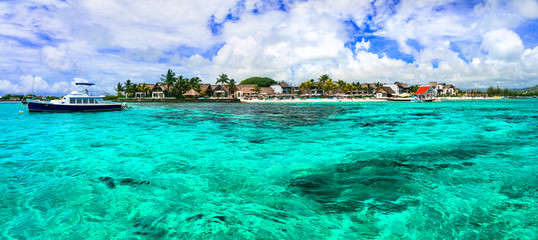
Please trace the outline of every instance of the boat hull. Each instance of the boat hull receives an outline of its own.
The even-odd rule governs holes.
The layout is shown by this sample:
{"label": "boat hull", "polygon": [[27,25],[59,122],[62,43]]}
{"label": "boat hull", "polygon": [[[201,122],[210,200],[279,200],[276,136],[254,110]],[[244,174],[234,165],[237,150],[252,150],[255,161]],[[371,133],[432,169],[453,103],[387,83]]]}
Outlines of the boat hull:
{"label": "boat hull", "polygon": [[89,104],[85,105],[77,104],[79,105],[69,104],[58,104],[38,102],[28,102],[28,111],[31,112],[92,112],[113,111],[117,111],[122,110],[122,104]]}

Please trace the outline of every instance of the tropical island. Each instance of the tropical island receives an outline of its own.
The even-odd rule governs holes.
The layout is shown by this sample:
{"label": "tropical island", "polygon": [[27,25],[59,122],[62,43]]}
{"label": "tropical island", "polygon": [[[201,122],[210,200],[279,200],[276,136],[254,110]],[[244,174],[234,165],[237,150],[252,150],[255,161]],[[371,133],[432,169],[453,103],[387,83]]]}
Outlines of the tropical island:
{"label": "tropical island", "polygon": [[524,96],[532,96],[536,94],[536,88],[531,88],[527,91],[516,91],[491,87],[486,90],[471,89],[464,91],[451,84],[431,82],[425,85],[409,85],[398,81],[391,84],[376,82],[370,83],[350,82],[339,79],[334,81],[328,74],[323,74],[317,79],[312,79],[301,82],[298,86],[292,86],[283,81],[279,82],[267,77],[252,77],[245,79],[239,83],[223,73],[217,78],[215,84],[203,83],[199,77],[188,78],[182,75],[178,75],[169,69],[166,74],[162,74],[159,82],[153,83],[134,83],[129,79],[122,83],[115,85],[116,95],[107,97],[116,101],[151,102],[200,101],[219,102],[258,101],[300,99],[345,99],[352,100],[357,99],[382,101],[387,100],[404,100],[422,94],[431,98],[478,98]]}

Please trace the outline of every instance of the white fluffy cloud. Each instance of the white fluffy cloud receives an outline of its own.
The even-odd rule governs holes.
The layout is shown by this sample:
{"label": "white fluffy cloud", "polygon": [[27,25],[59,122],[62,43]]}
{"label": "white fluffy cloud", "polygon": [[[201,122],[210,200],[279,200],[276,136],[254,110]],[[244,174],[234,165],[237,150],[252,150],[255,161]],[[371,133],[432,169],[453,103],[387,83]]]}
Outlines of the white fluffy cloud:
{"label": "white fluffy cloud", "polygon": [[46,46],[42,48],[42,53],[41,58],[43,63],[47,66],[54,70],[59,70],[64,71],[71,70],[72,66],[72,62],[67,59],[67,48],[65,44],[60,44],[58,47]]}
{"label": "white fluffy cloud", "polygon": [[[199,76],[207,82],[214,82],[218,74],[225,73],[237,80],[252,76],[267,76],[297,84],[326,73],[337,79],[366,82],[375,81],[385,82],[404,81],[414,85],[434,80],[456,83],[460,87],[485,87],[498,84],[504,87],[524,87],[536,84],[537,48],[525,49],[524,38],[519,36],[515,30],[520,23],[538,19],[538,8],[536,1],[528,0],[482,2],[472,5],[465,1],[416,1],[404,0],[395,5],[392,1],[278,1],[246,0],[175,1],[169,0],[146,1],[108,0],[51,1],[23,0],[14,2],[0,2],[0,80],[0,93],[16,92],[27,86],[25,80],[30,75],[41,76],[45,86],[61,93],[60,88],[77,76],[111,90],[115,83],[129,79],[135,82],[157,82],[161,74],[169,68],[188,77]],[[411,63],[398,58],[394,51],[412,56]],[[389,41],[397,42],[398,50],[379,45]],[[371,40],[371,36],[384,39],[381,43]],[[349,25],[350,20],[358,29]]]}
{"label": "white fluffy cloud", "polygon": [[508,61],[515,61],[519,59],[524,49],[522,41],[518,35],[512,31],[504,29],[499,29],[487,32],[484,36],[482,44],[482,48],[488,52],[490,57],[494,59]]}

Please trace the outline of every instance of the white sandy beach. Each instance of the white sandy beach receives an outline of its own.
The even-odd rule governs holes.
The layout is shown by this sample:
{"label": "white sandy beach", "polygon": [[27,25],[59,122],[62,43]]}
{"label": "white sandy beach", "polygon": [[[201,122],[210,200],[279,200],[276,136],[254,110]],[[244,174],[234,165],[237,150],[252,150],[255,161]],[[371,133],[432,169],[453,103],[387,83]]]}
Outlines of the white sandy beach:
{"label": "white sandy beach", "polygon": [[[241,102],[248,103],[324,103],[347,102],[384,102],[389,100],[381,98],[330,98],[332,99],[324,98],[313,98],[301,99],[297,98],[293,99],[287,98],[289,99],[275,99],[277,98],[269,99],[262,99],[254,98],[250,99],[246,98],[241,98]],[[502,99],[499,97],[486,97],[488,98],[480,97],[442,97],[437,100],[438,101],[465,100],[477,100],[498,99]],[[393,102],[398,102],[397,100]]]}

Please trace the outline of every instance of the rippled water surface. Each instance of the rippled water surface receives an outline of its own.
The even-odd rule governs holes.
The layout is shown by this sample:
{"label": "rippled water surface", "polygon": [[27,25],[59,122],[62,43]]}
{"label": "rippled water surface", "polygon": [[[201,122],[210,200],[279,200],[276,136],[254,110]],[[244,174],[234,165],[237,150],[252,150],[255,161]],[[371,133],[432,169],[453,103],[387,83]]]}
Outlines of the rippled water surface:
{"label": "rippled water surface", "polygon": [[524,100],[495,100],[424,103],[372,102],[365,103],[281,104],[134,104],[131,111],[98,113],[19,113],[21,104],[0,104],[0,234],[1,239],[326,239],[538,239],[538,100]]}

